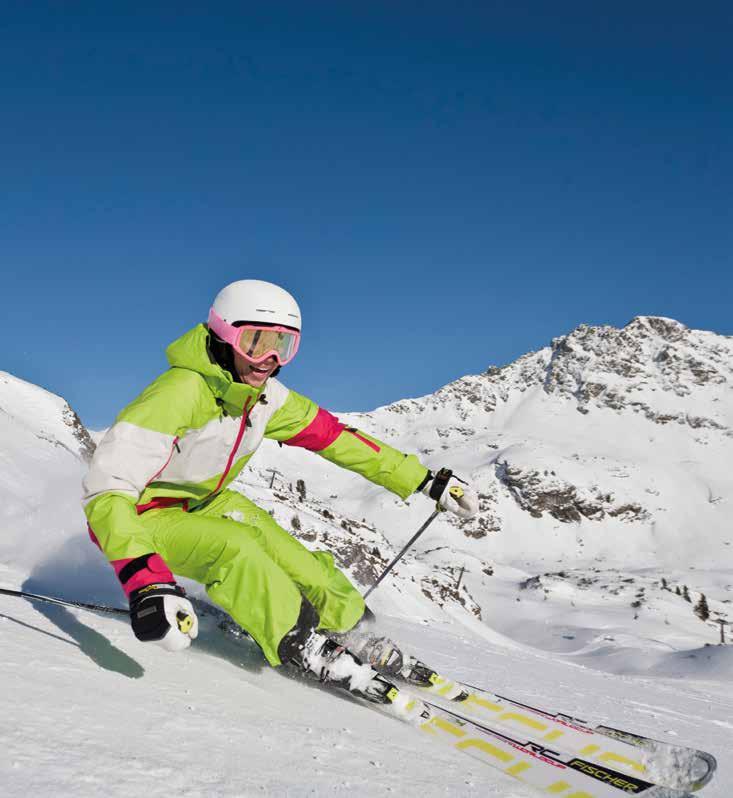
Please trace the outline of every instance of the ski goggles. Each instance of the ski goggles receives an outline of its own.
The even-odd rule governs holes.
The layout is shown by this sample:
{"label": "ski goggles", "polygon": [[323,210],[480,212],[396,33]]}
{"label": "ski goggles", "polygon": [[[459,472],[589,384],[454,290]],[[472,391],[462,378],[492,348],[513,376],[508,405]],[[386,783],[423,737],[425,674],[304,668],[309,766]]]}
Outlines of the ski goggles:
{"label": "ski goggles", "polygon": [[253,323],[246,323],[240,326],[231,325],[222,319],[212,308],[209,315],[208,326],[217,336],[232,346],[234,350],[252,364],[260,364],[270,357],[275,357],[281,367],[292,360],[297,352],[301,333],[291,328],[277,325],[272,326]]}

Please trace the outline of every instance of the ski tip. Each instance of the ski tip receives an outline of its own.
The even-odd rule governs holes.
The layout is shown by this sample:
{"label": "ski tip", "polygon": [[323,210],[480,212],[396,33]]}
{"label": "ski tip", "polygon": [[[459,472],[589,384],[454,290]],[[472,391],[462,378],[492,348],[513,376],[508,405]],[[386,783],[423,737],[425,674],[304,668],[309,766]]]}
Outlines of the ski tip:
{"label": "ski tip", "polygon": [[713,755],[703,751],[697,751],[696,754],[697,759],[704,763],[707,768],[706,772],[700,776],[696,776],[695,781],[688,788],[694,792],[700,790],[711,781],[717,769],[717,760]]}

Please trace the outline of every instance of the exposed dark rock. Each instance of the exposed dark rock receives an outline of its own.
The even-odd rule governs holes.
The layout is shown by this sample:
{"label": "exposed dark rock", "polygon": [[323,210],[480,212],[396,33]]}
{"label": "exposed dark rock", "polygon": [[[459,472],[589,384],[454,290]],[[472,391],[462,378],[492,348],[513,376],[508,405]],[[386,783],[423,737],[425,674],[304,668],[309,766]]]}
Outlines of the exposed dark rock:
{"label": "exposed dark rock", "polygon": [[75,438],[79,443],[80,453],[82,457],[86,462],[90,461],[94,453],[96,446],[89,433],[74,410],[67,404],[64,409],[62,418],[65,424],[71,428]]}
{"label": "exposed dark rock", "polygon": [[485,537],[489,534],[501,532],[501,520],[496,509],[496,497],[494,493],[485,493],[479,492],[479,513],[471,519],[462,519],[454,516],[448,519],[456,527],[468,538],[479,539]]}
{"label": "exposed dark rock", "polygon": [[648,519],[649,513],[641,505],[628,503],[615,505],[612,493],[602,491],[598,488],[587,489],[583,492],[577,487],[556,476],[554,472],[541,474],[539,470],[520,468],[505,462],[497,465],[496,472],[498,479],[507,487],[519,506],[533,517],[540,518],[545,512],[563,523],[578,522],[585,518],[595,521],[600,521],[607,515],[625,521],[638,521]]}
{"label": "exposed dark rock", "polygon": [[448,567],[439,570],[435,569],[431,575],[423,578],[421,582],[421,590],[426,597],[442,607],[449,601],[458,603],[479,619],[481,619],[481,608],[462,584],[457,590],[456,585],[458,581],[459,568]]}

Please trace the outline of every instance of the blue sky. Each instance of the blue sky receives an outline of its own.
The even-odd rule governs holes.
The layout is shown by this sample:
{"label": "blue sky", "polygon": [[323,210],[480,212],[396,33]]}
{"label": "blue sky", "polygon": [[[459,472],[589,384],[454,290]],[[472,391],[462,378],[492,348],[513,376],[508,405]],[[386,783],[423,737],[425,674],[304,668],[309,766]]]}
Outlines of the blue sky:
{"label": "blue sky", "polygon": [[302,351],[282,375],[286,383],[333,410],[364,409],[436,389],[454,378],[511,360],[582,323],[623,325],[636,314],[666,314],[691,325],[733,335],[733,56],[730,44],[733,14],[729,3],[384,3],[302,2],[188,4],[4,3],[0,32],[0,252],[4,334],[0,340],[0,368],[63,395],[91,427],[105,426],[165,366],[164,347],[205,315],[220,286],[249,276],[281,283],[298,297],[305,317]]}

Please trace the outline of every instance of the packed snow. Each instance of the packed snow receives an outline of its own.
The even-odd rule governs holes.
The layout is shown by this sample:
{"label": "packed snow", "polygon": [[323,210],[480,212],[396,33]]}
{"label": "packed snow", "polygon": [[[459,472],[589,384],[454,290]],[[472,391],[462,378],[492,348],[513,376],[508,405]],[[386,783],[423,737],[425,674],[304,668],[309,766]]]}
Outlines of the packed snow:
{"label": "packed snow", "polygon": [[[733,531],[729,522],[733,491],[733,340],[656,317],[640,317],[622,329],[583,327],[503,368],[464,378],[426,397],[409,399],[367,414],[343,414],[342,419],[419,456],[431,467],[449,466],[479,489],[482,511],[468,522],[441,515],[370,599],[381,629],[445,674],[533,704],[711,752],[719,759],[719,775],[700,795],[727,798],[733,786],[733,697],[733,628],[723,625],[728,644],[720,645],[721,623],[733,620]],[[232,639],[218,629],[215,616],[203,616],[200,637],[187,653],[174,655],[136,641],[124,619],[0,596],[3,742],[0,751],[2,795],[162,795],[342,794],[473,795],[529,798],[533,791],[344,696],[269,667],[252,642]],[[62,398],[0,372],[0,586],[124,606],[113,572],[87,538],[80,506],[80,480],[93,443]],[[329,548],[364,590],[432,511],[422,495],[404,502],[304,451],[265,445],[236,485],[312,548]],[[200,586],[186,585],[195,597],[206,599]]]}

